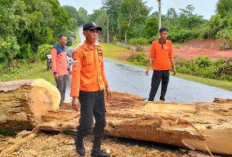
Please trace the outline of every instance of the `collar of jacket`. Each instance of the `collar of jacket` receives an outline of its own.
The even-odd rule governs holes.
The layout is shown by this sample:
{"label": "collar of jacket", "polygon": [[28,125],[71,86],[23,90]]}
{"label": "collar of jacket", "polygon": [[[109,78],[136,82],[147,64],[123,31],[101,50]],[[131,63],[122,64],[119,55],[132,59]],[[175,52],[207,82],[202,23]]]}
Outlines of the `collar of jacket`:
{"label": "collar of jacket", "polygon": [[94,50],[96,47],[95,43],[91,43],[91,44],[86,41],[85,40],[84,45],[85,49],[88,50]]}
{"label": "collar of jacket", "polygon": [[61,52],[66,52],[65,47],[66,46],[61,46],[58,44],[57,44],[54,46],[52,47],[55,48],[57,50],[58,54],[63,53]]}
{"label": "collar of jacket", "polygon": [[159,44],[166,44],[166,41],[168,40],[162,41],[160,40],[162,39],[157,40],[159,41]]}

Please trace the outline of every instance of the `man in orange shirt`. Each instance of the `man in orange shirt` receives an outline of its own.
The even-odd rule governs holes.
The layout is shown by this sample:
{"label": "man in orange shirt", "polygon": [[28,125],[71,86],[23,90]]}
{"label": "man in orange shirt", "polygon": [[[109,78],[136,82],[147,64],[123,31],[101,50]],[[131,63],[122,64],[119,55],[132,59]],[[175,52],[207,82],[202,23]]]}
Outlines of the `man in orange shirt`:
{"label": "man in orange shirt", "polygon": [[73,97],[73,105],[76,110],[80,110],[80,115],[77,137],[75,141],[77,153],[82,156],[85,154],[85,148],[83,142],[84,137],[86,137],[92,125],[93,121],[93,115],[95,118],[95,122],[93,147],[92,151],[91,156],[96,157],[109,157],[110,155],[100,150],[101,140],[104,132],[104,128],[106,124],[105,115],[106,108],[105,110],[104,90],[106,91],[107,97],[111,97],[111,92],[105,75],[104,68],[104,60],[103,53],[101,47],[95,44],[98,37],[98,33],[103,29],[97,26],[92,22],[88,22],[83,27],[83,32],[87,40],[73,52],[73,66],[71,86],[71,97]]}
{"label": "man in orange shirt", "polygon": [[54,75],[58,90],[60,91],[61,97],[60,105],[64,102],[66,89],[66,84],[68,77],[69,68],[68,66],[67,53],[65,49],[65,47],[67,43],[67,37],[64,35],[59,35],[58,40],[58,44],[54,45],[52,49],[51,48],[51,53],[52,71],[53,75]]}
{"label": "man in orange shirt", "polygon": [[148,67],[146,71],[146,74],[148,77],[149,73],[149,66],[152,66],[153,70],[153,74],[152,79],[151,88],[149,96],[148,101],[154,101],[154,98],[156,94],[161,81],[162,79],[162,83],[160,100],[165,101],[165,95],[167,90],[169,79],[169,71],[171,68],[171,64],[173,67],[174,77],[176,74],[176,70],[175,63],[173,57],[173,48],[171,40],[167,40],[168,32],[167,28],[162,28],[159,30],[160,36],[159,40],[153,41],[150,52],[150,58]]}

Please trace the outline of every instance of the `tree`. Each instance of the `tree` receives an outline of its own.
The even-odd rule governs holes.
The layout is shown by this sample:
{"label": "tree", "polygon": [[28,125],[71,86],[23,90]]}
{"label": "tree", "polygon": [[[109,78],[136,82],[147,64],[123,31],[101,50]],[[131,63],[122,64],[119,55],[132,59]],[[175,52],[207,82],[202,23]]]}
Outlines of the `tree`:
{"label": "tree", "polygon": [[187,5],[185,9],[180,8],[181,14],[180,12],[180,16],[183,16],[188,17],[188,18],[193,16],[193,11],[194,13],[195,7],[192,5]]}
{"label": "tree", "polygon": [[105,42],[107,39],[107,17],[108,19],[107,15],[106,10],[102,9],[97,9],[99,10],[94,10],[94,13],[90,15],[89,16],[90,21],[94,21],[98,26],[102,27],[103,30],[100,36],[101,36],[101,40],[102,38]]}
{"label": "tree", "polygon": [[0,63],[5,64],[0,66],[3,67],[8,67],[9,70],[11,67],[11,65],[17,54],[19,54],[19,46],[16,35],[21,33],[25,28],[24,28],[27,24],[27,23],[26,19],[22,16],[24,13],[25,9],[25,5],[23,1],[17,0],[7,0],[9,1],[4,0],[0,0]]}
{"label": "tree", "polygon": [[72,26],[72,30],[74,30],[80,26],[81,24],[81,20],[76,9],[75,8],[71,6],[66,5],[62,7],[68,12],[70,20],[72,21],[70,22]]}
{"label": "tree", "polygon": [[89,21],[88,17],[88,13],[87,10],[85,10],[82,6],[80,9],[79,7],[78,14],[78,15],[80,19],[80,24],[82,25]]}
{"label": "tree", "polygon": [[170,8],[167,12],[167,18],[178,18],[178,14],[176,12],[174,8]]}
{"label": "tree", "polygon": [[24,29],[27,24],[27,20],[21,15],[23,15],[25,11],[25,7],[26,7],[23,1],[17,0],[10,0],[8,1],[4,0],[0,0],[0,34],[2,38],[6,38],[10,35],[13,35],[18,32],[19,33],[21,33]]}
{"label": "tree", "polygon": [[39,45],[46,44],[54,44],[54,43],[57,39],[58,34],[67,34],[68,30],[72,29],[71,20],[68,13],[65,9],[61,7],[59,1],[57,0],[23,0],[26,5],[25,17],[28,19],[28,27],[23,31],[21,35],[18,36],[18,40],[20,45],[20,51],[23,52],[18,55],[18,58],[29,58],[35,56]]}
{"label": "tree", "polygon": [[128,36],[129,34],[129,38],[135,36],[134,32],[139,26],[144,25],[145,22],[150,11],[150,7],[149,9],[142,0],[125,0],[121,3],[120,10],[118,21],[119,23],[119,28],[122,34],[124,34],[125,45],[126,43],[127,45]]}
{"label": "tree", "polygon": [[[231,36],[232,28],[232,19],[231,17],[232,13],[231,8],[232,10],[232,1],[228,0],[219,0],[219,2],[217,4],[217,13],[211,17],[211,18],[207,24],[207,36],[208,38],[212,38],[219,39],[224,41],[228,41],[231,43],[232,39],[232,34]],[[231,46],[231,44],[228,46],[224,48],[232,47]]]}
{"label": "tree", "polygon": [[145,34],[146,38],[150,40],[150,39],[152,40],[154,40],[150,38],[152,38],[158,34],[158,19],[154,17],[152,18],[147,19],[145,29]]}
{"label": "tree", "polygon": [[111,41],[118,38],[119,30],[118,32],[119,28],[118,20],[120,10],[120,6],[123,0],[104,0],[103,3],[103,9],[105,9],[107,14],[108,23],[109,27],[108,26],[109,30],[109,33],[108,34],[112,35],[109,37]]}
{"label": "tree", "polygon": [[232,1],[230,0],[219,0],[218,4],[217,5],[217,12],[223,17],[227,16],[231,16],[232,12]]}
{"label": "tree", "polygon": [[73,29],[71,24],[72,18],[70,18],[68,13],[65,9],[61,7],[58,0],[0,0],[0,49],[0,60],[1,64],[0,67],[3,68],[6,66],[11,67],[14,61],[20,59],[27,59],[32,57],[36,57],[36,53],[39,45],[46,44],[53,44],[57,39],[58,34],[62,33],[67,34],[68,30]]}
{"label": "tree", "polygon": [[206,21],[202,18],[204,17],[193,13],[195,9],[196,8],[192,5],[187,5],[185,9],[179,9],[181,10],[179,18],[179,23],[180,27],[184,28],[191,29],[198,27],[199,27]]}

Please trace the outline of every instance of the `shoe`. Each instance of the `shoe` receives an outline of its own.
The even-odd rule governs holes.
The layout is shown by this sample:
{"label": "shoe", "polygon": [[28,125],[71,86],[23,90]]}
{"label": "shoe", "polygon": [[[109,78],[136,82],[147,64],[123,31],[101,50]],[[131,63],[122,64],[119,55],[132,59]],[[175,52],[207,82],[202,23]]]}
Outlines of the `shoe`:
{"label": "shoe", "polygon": [[83,138],[78,137],[76,138],[75,139],[75,144],[77,153],[81,156],[84,156],[85,154],[85,148],[83,142]]}
{"label": "shoe", "polygon": [[110,154],[106,153],[99,149],[93,149],[91,155],[91,157],[110,157]]}
{"label": "shoe", "polygon": [[165,98],[161,98],[160,96],[160,99],[161,101],[165,101]]}
{"label": "shoe", "polygon": [[100,149],[101,145],[101,137],[94,137],[93,146],[92,152],[91,153],[91,157],[110,157],[110,154],[104,152]]}

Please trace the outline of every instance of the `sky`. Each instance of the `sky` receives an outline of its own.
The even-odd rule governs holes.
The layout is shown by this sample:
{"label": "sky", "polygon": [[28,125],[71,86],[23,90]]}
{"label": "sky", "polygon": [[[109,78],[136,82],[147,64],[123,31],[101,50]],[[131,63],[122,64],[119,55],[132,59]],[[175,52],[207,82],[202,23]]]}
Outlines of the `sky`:
{"label": "sky", "polygon": [[[179,12],[179,8],[184,8],[188,5],[191,4],[195,6],[195,13],[201,15],[206,19],[209,19],[216,11],[216,5],[218,1],[219,0],[162,0],[162,10],[163,14],[167,14],[166,13],[169,8],[175,8],[176,11]],[[77,9],[79,9],[81,7],[85,8],[88,12],[89,14],[93,13],[93,10],[100,9],[102,6],[102,1],[104,0],[59,0],[62,6],[63,5],[69,5],[74,7]],[[158,7],[157,0],[142,0],[148,5],[146,6],[154,8],[152,10],[152,12],[159,10],[158,9]]]}

